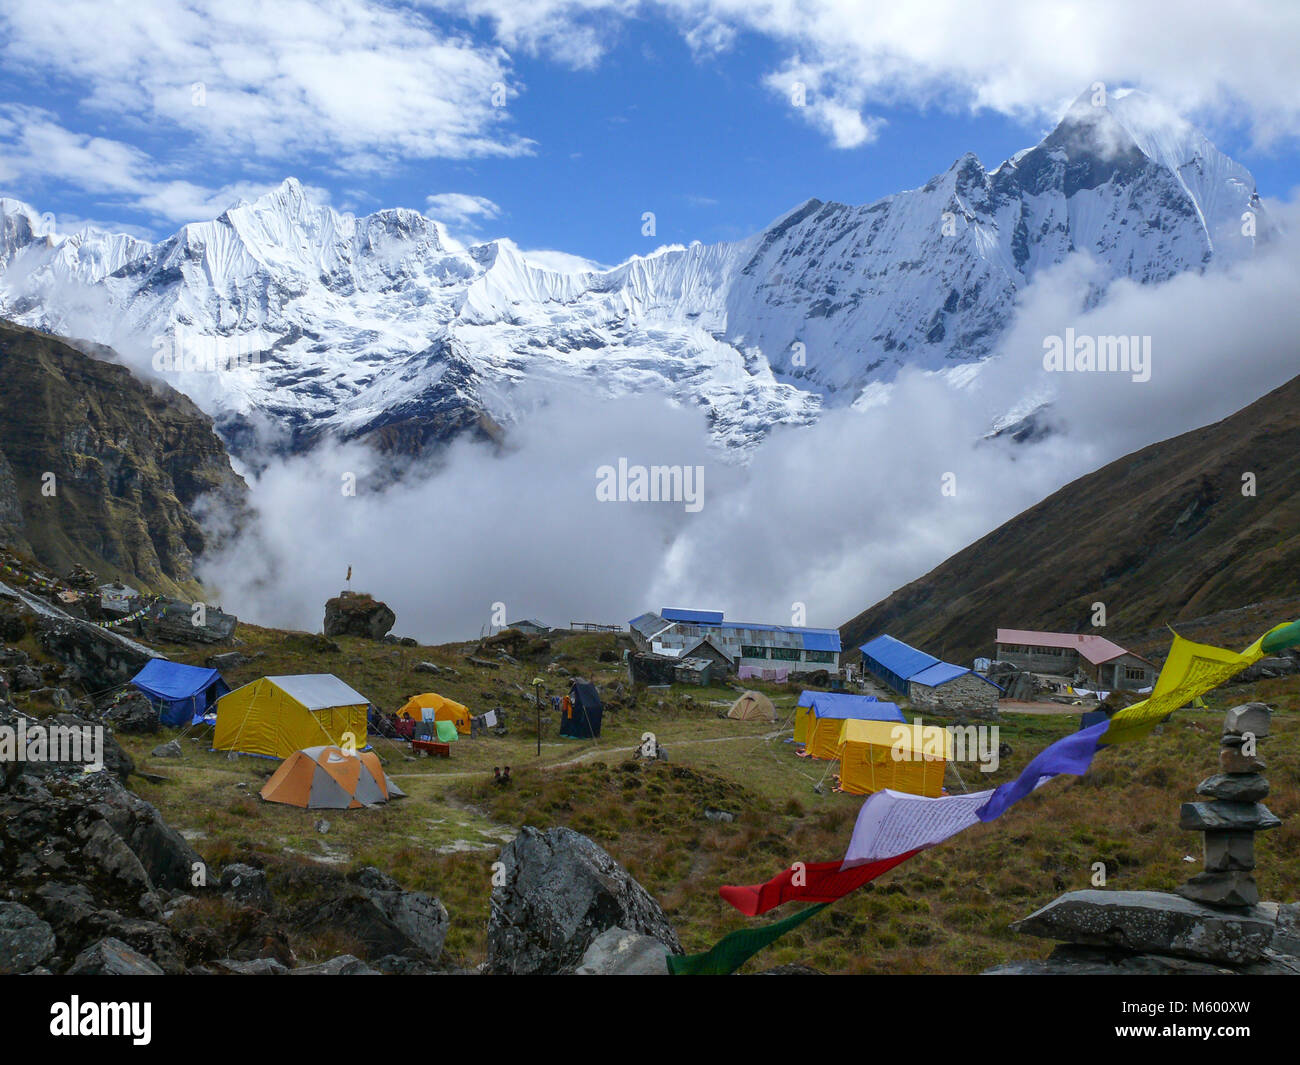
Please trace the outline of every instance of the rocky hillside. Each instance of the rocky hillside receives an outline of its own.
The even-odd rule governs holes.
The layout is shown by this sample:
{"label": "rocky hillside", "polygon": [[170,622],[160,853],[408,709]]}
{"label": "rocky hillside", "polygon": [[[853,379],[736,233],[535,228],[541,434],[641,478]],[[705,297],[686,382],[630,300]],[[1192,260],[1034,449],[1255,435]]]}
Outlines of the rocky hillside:
{"label": "rocky hillside", "polygon": [[[1300,447],[1300,378],[1295,379],[1223,421],[1144,448],[1072,483],[846,623],[841,630],[846,646],[855,646],[884,631],[957,661],[990,652],[998,626],[1083,631],[1090,625],[1092,602],[1105,603],[1109,634],[1120,637],[1176,620],[1195,618],[1250,603],[1300,594],[1300,471],[1293,460]],[[1254,474],[1256,495],[1244,494],[1243,476]]]}
{"label": "rocky hillside", "polygon": [[[125,367],[87,354],[50,335],[0,321],[0,542],[31,556],[46,567],[65,574],[75,563],[87,566],[104,580],[121,579],[144,589],[175,594],[195,591],[194,560],[215,537],[218,524],[239,516],[248,488],[235,472],[211,422],[190,400],[164,385],[151,386],[135,378]],[[203,500],[211,500],[217,516],[203,517]]]}

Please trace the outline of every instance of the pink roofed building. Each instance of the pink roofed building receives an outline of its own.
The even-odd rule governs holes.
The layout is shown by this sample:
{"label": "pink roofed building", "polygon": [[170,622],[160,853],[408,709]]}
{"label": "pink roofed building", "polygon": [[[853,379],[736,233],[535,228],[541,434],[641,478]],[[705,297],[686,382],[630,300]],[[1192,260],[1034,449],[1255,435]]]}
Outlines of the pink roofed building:
{"label": "pink roofed building", "polygon": [[1150,661],[1102,636],[999,628],[997,633],[995,658],[1031,672],[1070,677],[1082,674],[1092,686],[1106,690],[1136,690],[1153,685],[1158,669]]}

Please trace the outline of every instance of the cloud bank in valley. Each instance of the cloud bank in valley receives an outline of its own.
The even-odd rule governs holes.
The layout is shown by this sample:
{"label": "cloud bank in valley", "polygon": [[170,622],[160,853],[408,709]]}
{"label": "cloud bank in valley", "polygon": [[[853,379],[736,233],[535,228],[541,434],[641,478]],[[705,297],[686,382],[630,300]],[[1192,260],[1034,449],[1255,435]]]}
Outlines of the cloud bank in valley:
{"label": "cloud bank in valley", "polygon": [[[809,624],[836,626],[1067,482],[1137,448],[1224,417],[1294,376],[1300,323],[1300,256],[1285,241],[1229,273],[1182,275],[1161,286],[1114,283],[1102,303],[1086,307],[1092,270],[1083,258],[1069,261],[1027,288],[997,359],[947,375],[905,371],[877,393],[885,402],[828,410],[812,428],[778,427],[741,467],[709,448],[705,415],[650,395],[611,401],[569,393],[552,395],[513,431],[504,456],[467,441],[453,445],[435,470],[406,469],[395,483],[386,462],[355,444],[272,462],[252,482],[257,522],[220,555],[204,560],[200,573],[229,608],[255,622],[317,630],[326,598],[336,593],[350,564],[355,584],[387,600],[398,613],[397,632],[435,641],[472,638],[491,618],[494,603],[503,603],[510,618],[533,615],[553,624],[584,620],[622,623],[644,610],[675,604],[722,609],[734,617],[783,622],[803,603]],[[1043,370],[1044,338],[1071,329],[1078,335],[1150,337],[1150,379],[1140,383],[1123,373],[1050,373]],[[597,469],[622,458],[631,464],[703,466],[704,506],[694,514],[681,503],[600,502]],[[984,437],[1006,411],[1040,405],[1053,433],[1033,444]],[[1272,206],[1284,229],[1294,230],[1295,207]],[[356,475],[357,495],[344,495],[344,475]]]}

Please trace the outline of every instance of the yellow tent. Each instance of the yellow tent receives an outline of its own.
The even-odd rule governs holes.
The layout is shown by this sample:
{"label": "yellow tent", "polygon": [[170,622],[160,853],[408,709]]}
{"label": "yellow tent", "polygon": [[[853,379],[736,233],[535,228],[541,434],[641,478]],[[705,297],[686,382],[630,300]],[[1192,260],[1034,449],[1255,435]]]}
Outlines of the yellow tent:
{"label": "yellow tent", "polygon": [[414,696],[401,707],[398,714],[416,721],[433,721],[448,720],[453,722],[460,734],[468,735],[471,731],[470,712],[466,706],[435,693],[429,692]]}
{"label": "yellow tent", "polygon": [[366,747],[368,700],[330,673],[309,675],[263,677],[224,696],[217,702],[217,717],[213,745],[217,749],[287,758],[298,750],[325,744],[347,746],[350,736],[352,748]]}
{"label": "yellow tent", "polygon": [[796,707],[794,723],[794,731],[793,738],[796,743],[806,743],[809,726],[812,716],[812,707]]}
{"label": "yellow tent", "polygon": [[840,786],[843,791],[854,794],[868,794],[885,788],[930,797],[941,795],[946,763],[952,756],[952,734],[944,727],[907,725],[898,723],[850,719],[841,722]]}
{"label": "yellow tent", "polygon": [[819,717],[810,708],[808,712],[805,741],[805,750],[810,756],[820,759],[837,759],[841,733],[845,720],[841,718]]}

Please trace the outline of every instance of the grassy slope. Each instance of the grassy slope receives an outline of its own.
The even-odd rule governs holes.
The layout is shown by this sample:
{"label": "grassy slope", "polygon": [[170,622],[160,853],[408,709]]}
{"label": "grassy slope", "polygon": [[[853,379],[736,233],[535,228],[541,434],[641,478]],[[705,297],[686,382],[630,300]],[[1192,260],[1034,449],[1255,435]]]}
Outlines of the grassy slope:
{"label": "grassy slope", "polygon": [[[377,749],[409,797],[380,810],[326,813],[328,833],[315,831],[321,813],[262,803],[255,795],[276,762],[211,754],[206,737],[194,736],[181,763],[149,757],[159,737],[123,737],[142,769],[166,779],[135,784],[214,864],[253,857],[264,861],[280,896],[293,900],[313,863],[380,866],[408,885],[440,895],[453,917],[448,952],[468,965],[484,959],[491,867],[499,846],[521,824],[570,826],[595,838],[663,903],[688,950],[704,949],[725,932],[750,923],[717,898],[717,885],[764,880],[795,860],[824,861],[841,855],[861,800],[812,787],[827,765],[800,760],[763,725],[721,720],[715,715],[730,691],[675,688],[669,693],[649,692],[610,715],[599,741],[562,741],[549,721],[538,758],[532,716],[517,689],[541,674],[556,693],[565,681],[528,664],[483,670],[464,662],[465,645],[407,649],[345,638],[338,653],[311,651],[303,638],[245,626],[243,650],[266,655],[228,677],[236,684],[262,674],[333,671],[388,710],[414,691],[432,688],[481,710],[503,704],[513,715],[510,735],[457,742],[450,761],[415,759],[383,740]],[[1103,752],[1088,778],[1055,780],[993,825],[978,827],[906,864],[796,931],[749,964],[751,969],[797,960],[834,972],[975,972],[1005,959],[1046,954],[1050,945],[1010,934],[1006,925],[1064,890],[1089,886],[1092,862],[1107,862],[1111,887],[1170,889],[1200,867],[1182,859],[1199,851],[1198,840],[1176,828],[1178,806],[1215,767],[1220,709],[1254,697],[1278,706],[1276,737],[1267,746],[1274,812],[1288,820],[1282,829],[1260,838],[1260,881],[1267,898],[1300,897],[1300,714],[1300,680],[1293,678],[1222,690],[1209,699],[1213,712],[1181,712],[1161,733],[1140,745]],[[1000,727],[1013,752],[992,777],[962,770],[971,790],[1010,779],[1045,745],[1075,727],[1075,718],[1005,716]],[[612,687],[621,671],[595,657],[617,645],[613,636],[591,635],[556,642],[567,666]],[[627,752],[647,729],[655,732],[671,756],[668,764],[629,769]],[[294,944],[308,958],[347,948],[346,935]],[[453,666],[461,676],[447,681],[410,671],[422,659]],[[511,764],[516,783],[504,791],[491,782],[492,765]],[[793,705],[794,692],[766,687],[784,714]],[[732,824],[705,820],[705,806],[738,814]]]}
{"label": "grassy slope", "polygon": [[[1300,377],[1222,421],[1144,448],[1074,481],[840,627],[845,646],[855,646],[884,631],[955,662],[992,653],[996,628],[1009,627],[1075,632],[1089,631],[1092,602],[1106,603],[1109,635],[1125,644],[1135,632],[1261,600],[1300,595],[1300,468],[1293,459],[1300,445]],[[1242,475],[1249,471],[1257,477],[1257,495],[1242,495]]]}

